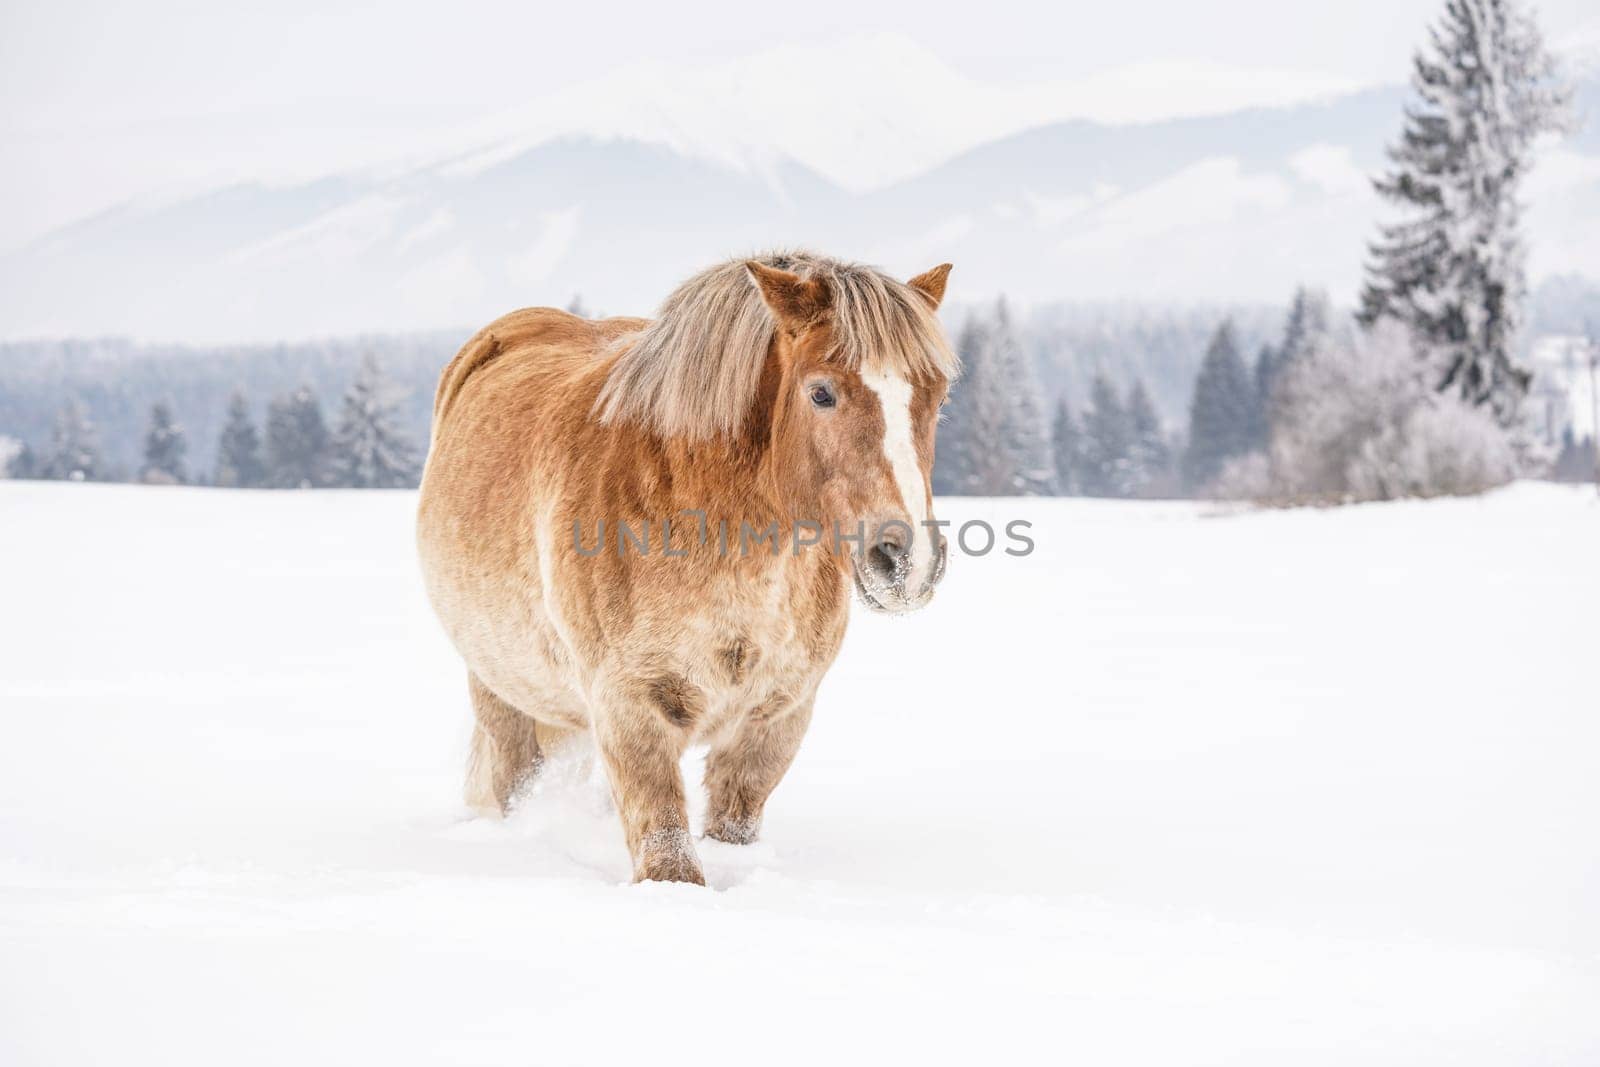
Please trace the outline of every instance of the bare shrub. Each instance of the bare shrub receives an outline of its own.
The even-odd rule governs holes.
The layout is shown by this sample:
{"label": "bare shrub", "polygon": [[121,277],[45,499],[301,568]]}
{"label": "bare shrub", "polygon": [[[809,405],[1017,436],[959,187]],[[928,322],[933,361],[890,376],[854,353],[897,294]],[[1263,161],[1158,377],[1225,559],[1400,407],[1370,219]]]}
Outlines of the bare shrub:
{"label": "bare shrub", "polygon": [[1246,496],[1271,505],[1324,504],[1476,493],[1511,480],[1518,466],[1511,439],[1486,409],[1469,407],[1452,395],[1440,395],[1429,387],[1425,364],[1417,358],[1402,327],[1382,323],[1348,340],[1327,339],[1284,370],[1273,399],[1271,439],[1267,455],[1235,461],[1218,481],[1218,495]]}

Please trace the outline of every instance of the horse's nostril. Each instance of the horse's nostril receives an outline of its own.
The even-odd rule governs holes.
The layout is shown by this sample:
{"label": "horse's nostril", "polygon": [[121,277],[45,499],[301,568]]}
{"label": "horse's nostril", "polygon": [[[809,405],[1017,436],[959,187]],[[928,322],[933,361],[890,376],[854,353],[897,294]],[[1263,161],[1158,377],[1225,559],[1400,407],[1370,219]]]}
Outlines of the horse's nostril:
{"label": "horse's nostril", "polygon": [[887,582],[894,580],[899,554],[897,547],[881,542],[872,547],[867,554],[868,569],[877,577]]}
{"label": "horse's nostril", "polygon": [[908,547],[898,532],[891,529],[880,533],[876,541],[867,553],[867,567],[875,576],[887,583],[893,583],[901,580],[908,563]]}

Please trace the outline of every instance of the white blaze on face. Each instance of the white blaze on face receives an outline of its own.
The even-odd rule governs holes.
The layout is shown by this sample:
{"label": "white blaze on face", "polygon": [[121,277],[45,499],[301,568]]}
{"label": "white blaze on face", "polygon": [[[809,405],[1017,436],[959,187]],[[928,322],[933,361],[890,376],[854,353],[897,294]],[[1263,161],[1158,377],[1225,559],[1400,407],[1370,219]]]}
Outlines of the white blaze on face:
{"label": "white blaze on face", "polygon": [[930,518],[927,505],[927,486],[917,455],[910,407],[913,397],[913,387],[903,377],[877,369],[863,368],[860,372],[861,381],[878,397],[885,425],[883,449],[913,531],[911,565],[906,588],[914,596],[928,579],[933,556],[932,530],[924,524]]}

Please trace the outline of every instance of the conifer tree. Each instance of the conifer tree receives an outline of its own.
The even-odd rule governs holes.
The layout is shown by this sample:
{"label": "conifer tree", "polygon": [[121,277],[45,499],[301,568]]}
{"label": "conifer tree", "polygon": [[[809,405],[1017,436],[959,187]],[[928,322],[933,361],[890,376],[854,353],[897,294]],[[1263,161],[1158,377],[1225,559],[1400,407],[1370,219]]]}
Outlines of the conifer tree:
{"label": "conifer tree", "polygon": [[1415,53],[1411,83],[1415,99],[1407,108],[1400,140],[1388,149],[1393,168],[1374,183],[1379,193],[1405,210],[1404,220],[1382,226],[1372,249],[1359,316],[1365,325],[1390,316],[1404,324],[1429,365],[1439,392],[1452,391],[1472,405],[1487,405],[1503,426],[1514,420],[1531,375],[1514,361],[1513,348],[1525,291],[1524,254],[1516,194],[1537,135],[1563,126],[1568,94],[1557,82],[1555,65],[1532,19],[1511,0],[1449,0],[1425,47]]}
{"label": "conifer tree", "polygon": [[940,438],[935,476],[935,492],[965,495],[1038,495],[1053,492],[1055,466],[1039,403],[1039,387],[1017,337],[1008,309],[1001,300],[991,314],[976,313],[969,317],[957,339],[964,374],[954,387]]}
{"label": "conifer tree", "polygon": [[105,480],[109,475],[101,453],[96,432],[81,402],[73,397],[60,409],[54,424],[50,452],[43,465],[42,478],[81,481]]}
{"label": "conifer tree", "polygon": [[1321,346],[1327,344],[1332,334],[1333,320],[1331,305],[1325,292],[1305,286],[1299,286],[1294,293],[1281,341],[1276,349],[1266,346],[1260,350],[1254,368],[1255,395],[1251,439],[1251,449],[1263,450],[1268,446],[1273,418],[1273,394],[1278,380],[1287,368],[1306,358]]}
{"label": "conifer tree", "polygon": [[375,357],[369,354],[363,358],[355,378],[344,397],[332,452],[332,471],[335,484],[355,488],[394,488],[415,486],[419,470],[415,446],[399,427],[398,394],[383,374]]}
{"label": "conifer tree", "polygon": [[995,337],[1009,397],[1003,442],[1012,455],[1016,471],[1013,492],[1025,495],[1052,495],[1055,491],[1055,467],[1042,393],[1031,360],[1023,349],[1006,303],[1002,298],[997,304],[995,312],[996,332]]}
{"label": "conifer tree", "polygon": [[1055,464],[1056,488],[1058,495],[1073,496],[1082,494],[1081,470],[1082,460],[1081,454],[1083,445],[1082,433],[1067,401],[1063,399],[1058,402],[1052,425],[1052,448]]}
{"label": "conifer tree", "polygon": [[1304,357],[1318,345],[1324,343],[1331,333],[1333,316],[1329,299],[1324,291],[1304,286],[1296,288],[1285,324],[1284,337],[1274,357],[1279,365],[1292,363]]}
{"label": "conifer tree", "polygon": [[265,483],[265,468],[262,457],[260,437],[250,415],[247,402],[242,392],[236,391],[230,397],[226,421],[220,435],[214,481],[217,486],[240,488],[259,487]]}
{"label": "conifer tree", "polygon": [[966,495],[983,492],[979,486],[982,479],[979,442],[986,426],[992,426],[996,419],[997,399],[988,360],[987,322],[979,312],[969,314],[954,342],[962,367],[961,377],[952,385],[939,432],[933,479],[934,493],[942,495]]}
{"label": "conifer tree", "polygon": [[165,401],[158,401],[152,406],[144,444],[144,458],[139,477],[141,481],[154,484],[183,484],[186,480],[185,458],[187,450],[187,443],[182,427],[176,422],[169,404]]}
{"label": "conifer tree", "polygon": [[1132,427],[1127,411],[1113,384],[1103,371],[1096,374],[1091,386],[1090,403],[1083,420],[1082,483],[1084,495],[1098,497],[1121,497],[1129,495],[1133,488],[1131,459]]}
{"label": "conifer tree", "polygon": [[1190,412],[1190,438],[1183,465],[1184,480],[1192,491],[1202,490],[1216,477],[1227,460],[1250,450],[1254,430],[1252,410],[1256,394],[1255,385],[1238,353],[1231,321],[1225,320],[1218,328],[1203,359],[1195,385]]}
{"label": "conifer tree", "polygon": [[328,460],[329,438],[320,404],[310,387],[302,386],[291,393],[278,396],[270,403],[267,424],[267,485],[278,488],[312,488],[326,485],[328,481]]}
{"label": "conifer tree", "polygon": [[1129,436],[1129,490],[1132,495],[1142,495],[1165,482],[1171,465],[1171,453],[1163,431],[1161,421],[1143,379],[1138,378],[1130,390],[1127,405]]}
{"label": "conifer tree", "polygon": [[1254,390],[1250,439],[1252,450],[1265,450],[1270,440],[1274,385],[1280,369],[1277,353],[1270,345],[1263,345],[1259,351],[1253,369]]}

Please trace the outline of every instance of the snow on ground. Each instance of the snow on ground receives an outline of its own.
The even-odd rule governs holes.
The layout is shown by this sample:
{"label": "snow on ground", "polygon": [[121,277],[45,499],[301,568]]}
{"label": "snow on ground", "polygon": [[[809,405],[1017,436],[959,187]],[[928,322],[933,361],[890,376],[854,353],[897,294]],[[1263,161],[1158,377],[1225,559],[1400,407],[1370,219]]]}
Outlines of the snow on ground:
{"label": "snow on ground", "polygon": [[1600,1053],[1600,702],[1596,698],[1600,507],[1590,490],[1523,484],[1482,499],[1294,512],[1221,514],[1200,505],[1068,501],[945,501],[943,517],[1031,518],[1039,550],[1029,558],[957,558],[933,607],[904,620],[858,614],[807,741],[754,847],[701,844],[712,888],[630,884],[620,835],[594,782],[576,768],[555,775],[506,824],[469,819],[457,799],[469,715],[460,668],[426,610],[412,559],[409,493],[244,493],[0,482],[0,1063],[432,1063],[676,1061],[926,1061],[1243,1064],[1592,1063]]}

